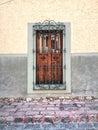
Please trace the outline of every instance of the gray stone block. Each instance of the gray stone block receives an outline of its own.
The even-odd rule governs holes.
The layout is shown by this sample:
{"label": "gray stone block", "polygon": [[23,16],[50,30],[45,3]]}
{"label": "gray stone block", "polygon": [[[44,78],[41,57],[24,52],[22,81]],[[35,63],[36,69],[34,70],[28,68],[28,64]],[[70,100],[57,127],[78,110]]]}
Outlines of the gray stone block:
{"label": "gray stone block", "polygon": [[71,60],[71,69],[72,81],[71,85],[72,83],[72,93],[75,95],[93,95],[98,96],[98,79],[97,81],[98,77],[98,54],[93,54],[94,53],[90,54],[73,54]]}
{"label": "gray stone block", "polygon": [[17,97],[26,95],[27,79],[27,58],[26,56],[16,55],[10,56],[12,55],[8,56],[10,55],[6,56],[8,55],[1,55],[0,58],[0,97]]}

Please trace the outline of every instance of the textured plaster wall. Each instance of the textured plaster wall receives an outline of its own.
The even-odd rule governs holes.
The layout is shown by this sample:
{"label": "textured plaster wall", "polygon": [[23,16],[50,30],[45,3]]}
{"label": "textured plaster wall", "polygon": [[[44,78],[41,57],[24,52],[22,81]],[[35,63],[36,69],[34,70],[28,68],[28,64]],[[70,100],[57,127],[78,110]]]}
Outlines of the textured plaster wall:
{"label": "textured plaster wall", "polygon": [[42,22],[49,19],[54,20],[57,22],[59,21],[64,22],[70,22],[71,24],[71,52],[74,53],[94,52],[98,52],[98,36],[97,38],[98,32],[98,0],[10,0],[9,2],[5,3],[8,0],[0,0],[0,53],[2,54],[6,54],[11,53],[9,54],[20,53],[27,53],[27,48],[28,44],[27,39],[27,24],[30,22],[37,22],[41,21]]}

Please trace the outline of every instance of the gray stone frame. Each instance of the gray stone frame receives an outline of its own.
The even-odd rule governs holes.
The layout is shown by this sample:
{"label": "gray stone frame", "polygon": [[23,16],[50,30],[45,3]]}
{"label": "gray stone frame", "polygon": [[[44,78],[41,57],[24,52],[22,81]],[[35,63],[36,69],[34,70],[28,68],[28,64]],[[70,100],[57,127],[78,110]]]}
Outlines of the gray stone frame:
{"label": "gray stone frame", "polygon": [[[27,78],[28,76],[27,83],[27,92],[28,94],[37,93],[70,93],[71,91],[71,70],[70,61],[71,63],[70,58],[70,40],[71,34],[70,27],[70,23],[63,23],[57,22],[59,23],[54,23],[54,21],[45,21],[47,22],[39,23],[28,23],[28,74]],[[46,28],[51,30],[56,30],[56,29],[60,30],[59,29],[63,30],[63,82],[62,86],[66,87],[66,90],[44,90],[46,91],[42,90],[34,90],[35,87],[37,87],[36,82],[36,51],[35,53],[36,47],[36,30],[45,30]],[[49,24],[50,26],[50,27],[48,26]]]}

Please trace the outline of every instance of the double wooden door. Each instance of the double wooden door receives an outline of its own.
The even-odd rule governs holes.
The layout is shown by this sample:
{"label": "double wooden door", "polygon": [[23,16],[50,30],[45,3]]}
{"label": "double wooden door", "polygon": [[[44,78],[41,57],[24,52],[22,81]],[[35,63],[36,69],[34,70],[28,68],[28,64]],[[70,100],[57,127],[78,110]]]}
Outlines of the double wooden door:
{"label": "double wooden door", "polygon": [[62,31],[58,31],[54,30],[55,31],[49,31],[45,30],[43,31],[36,31],[36,84],[62,84],[63,82],[63,75],[62,70],[63,72],[62,65],[62,61],[63,63],[62,58],[63,57],[62,54],[63,54],[62,51],[62,47],[63,43],[62,45],[63,40],[62,40],[63,38]]}

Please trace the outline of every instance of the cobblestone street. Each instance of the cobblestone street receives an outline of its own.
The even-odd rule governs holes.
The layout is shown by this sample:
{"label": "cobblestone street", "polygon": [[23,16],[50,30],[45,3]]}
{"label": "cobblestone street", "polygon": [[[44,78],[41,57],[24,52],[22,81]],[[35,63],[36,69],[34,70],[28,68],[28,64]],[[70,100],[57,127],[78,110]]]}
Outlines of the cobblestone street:
{"label": "cobblestone street", "polygon": [[73,97],[75,98],[67,97],[45,97],[41,98],[0,98],[0,130],[98,130],[98,99],[97,99],[93,97]]}

